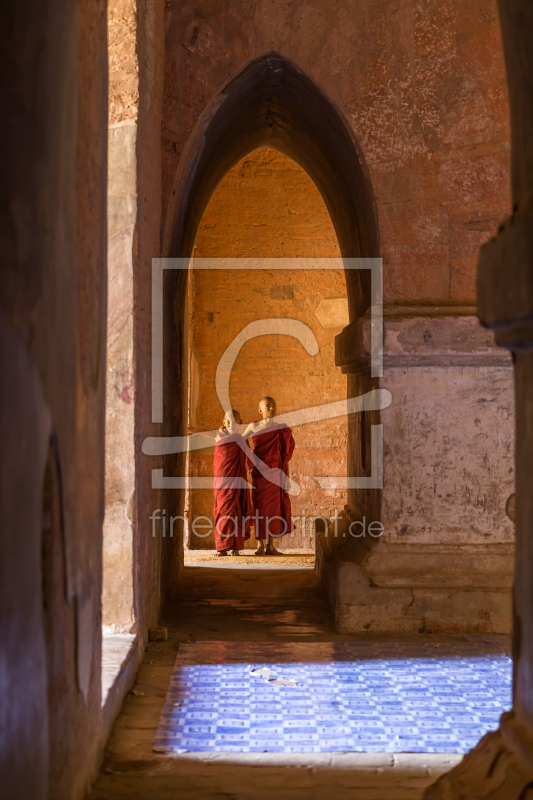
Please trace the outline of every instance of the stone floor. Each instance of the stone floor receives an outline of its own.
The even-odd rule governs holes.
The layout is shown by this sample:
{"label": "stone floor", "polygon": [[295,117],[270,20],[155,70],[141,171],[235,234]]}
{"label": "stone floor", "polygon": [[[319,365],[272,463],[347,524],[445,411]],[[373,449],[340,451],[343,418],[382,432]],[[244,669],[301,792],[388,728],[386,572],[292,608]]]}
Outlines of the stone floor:
{"label": "stone floor", "polygon": [[373,642],[228,642],[181,643],[154,746],[158,752],[245,752],[304,753],[309,752],[468,753],[486,733],[497,729],[501,715],[510,710],[512,703],[512,663],[499,646],[491,643]]}
{"label": "stone floor", "polygon": [[[102,771],[90,795],[90,800],[116,800],[135,797],[162,800],[179,797],[200,800],[260,800],[274,797],[280,800],[346,800],[420,800],[425,787],[461,760],[460,754],[314,753],[193,753],[167,755],[154,752],[153,745],[180,642],[285,642],[391,642],[392,637],[384,635],[340,635],[335,633],[332,618],[313,571],[306,569],[225,569],[186,566],[180,578],[181,601],[165,611],[164,620],[169,629],[169,641],[149,644],[133,690],[126,700],[108,744]],[[421,634],[417,636],[399,635],[394,641],[439,642],[496,641],[508,648],[506,637],[466,637],[458,635]]]}

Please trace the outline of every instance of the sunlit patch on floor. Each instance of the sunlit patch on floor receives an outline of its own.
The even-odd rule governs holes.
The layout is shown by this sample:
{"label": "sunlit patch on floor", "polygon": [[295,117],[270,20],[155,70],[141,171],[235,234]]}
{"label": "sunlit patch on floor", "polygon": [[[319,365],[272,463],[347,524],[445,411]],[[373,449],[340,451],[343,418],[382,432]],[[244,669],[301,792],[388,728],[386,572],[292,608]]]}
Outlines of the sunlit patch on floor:
{"label": "sunlit patch on floor", "polygon": [[154,747],[159,752],[376,752],[463,753],[471,749],[486,732],[497,729],[500,715],[511,707],[511,661],[497,645],[486,643],[441,643],[437,649],[433,643],[276,643],[211,642],[180,647]]}

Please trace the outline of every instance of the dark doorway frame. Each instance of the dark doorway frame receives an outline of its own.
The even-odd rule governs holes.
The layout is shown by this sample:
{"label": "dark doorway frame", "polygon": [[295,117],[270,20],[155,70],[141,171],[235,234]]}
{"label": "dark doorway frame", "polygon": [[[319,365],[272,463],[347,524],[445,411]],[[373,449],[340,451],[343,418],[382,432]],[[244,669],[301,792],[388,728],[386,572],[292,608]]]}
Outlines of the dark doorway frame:
{"label": "dark doorway frame", "polygon": [[[250,152],[261,147],[270,147],[288,156],[302,167],[314,182],[323,198],[333,223],[343,258],[375,258],[380,256],[376,204],[368,171],[360,148],[348,124],[332,100],[298,67],[277,53],[270,52],[251,61],[226,83],[201,116],[183,152],[173,187],[165,227],[162,254],[164,258],[190,258],[202,216],[216,187],[231,168]],[[163,379],[165,412],[162,435],[183,434],[186,417],[187,363],[183,346],[186,335],[187,272],[183,270],[165,270],[164,303],[163,309],[165,353]],[[350,329],[370,308],[370,276],[367,270],[346,269],[345,273],[349,308]],[[182,544],[166,538],[162,544],[162,603],[174,597]],[[354,443],[364,440],[359,415],[351,415],[348,436],[348,469],[350,475],[360,475],[365,455]],[[380,490],[351,490],[350,505],[373,519],[379,519]],[[349,375],[348,392],[352,397],[378,387],[378,381],[365,374]],[[185,464],[182,456],[168,456],[164,466],[165,474],[183,474]],[[173,514],[183,514],[183,496],[177,496]],[[366,414],[365,425],[378,424],[379,413]]]}

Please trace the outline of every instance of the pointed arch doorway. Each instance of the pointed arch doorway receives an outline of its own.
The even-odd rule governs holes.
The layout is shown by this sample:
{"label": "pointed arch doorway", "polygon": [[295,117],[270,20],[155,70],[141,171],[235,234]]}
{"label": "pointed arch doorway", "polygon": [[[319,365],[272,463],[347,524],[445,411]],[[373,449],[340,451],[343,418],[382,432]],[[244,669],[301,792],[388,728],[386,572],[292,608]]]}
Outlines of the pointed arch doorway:
{"label": "pointed arch doorway", "polygon": [[[319,190],[333,223],[342,259],[379,257],[379,239],[375,203],[371,185],[362,155],[348,125],[334,104],[310,78],[288,60],[276,53],[268,53],[251,62],[226,84],[201,117],[182,155],[166,218],[163,255],[169,258],[190,258],[202,216],[216,187],[233,166],[249,153],[262,147],[269,147],[287,156],[303,168]],[[165,273],[163,318],[165,350],[163,376],[165,413],[161,434],[170,435],[185,431],[187,416],[187,354],[184,347],[187,337],[187,271],[168,269]],[[370,307],[370,276],[367,271],[345,270],[350,325],[342,333],[345,340],[358,320]],[[370,437],[361,430],[361,415],[351,415],[348,424],[347,459],[349,475],[364,475],[369,461],[366,451]],[[163,540],[162,596],[168,600],[175,592],[175,580],[181,556],[178,541]],[[348,491],[348,503],[362,513],[379,518],[379,489]],[[348,396],[356,396],[377,386],[377,379],[358,373],[348,375]],[[184,458],[177,456],[165,461],[165,474],[184,474]],[[366,413],[363,425],[367,427],[378,421],[377,412]],[[173,514],[183,513],[183,496],[176,496]]]}

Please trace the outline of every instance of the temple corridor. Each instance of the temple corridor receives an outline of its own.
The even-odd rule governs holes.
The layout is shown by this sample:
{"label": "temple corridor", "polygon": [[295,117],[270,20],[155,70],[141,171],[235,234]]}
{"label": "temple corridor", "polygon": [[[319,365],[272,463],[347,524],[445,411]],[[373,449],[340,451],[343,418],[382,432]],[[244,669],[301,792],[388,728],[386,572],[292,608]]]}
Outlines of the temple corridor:
{"label": "temple corridor", "polygon": [[0,773],[0,800],[501,800],[533,799],[533,0],[211,0],[4,0],[0,8]]}

